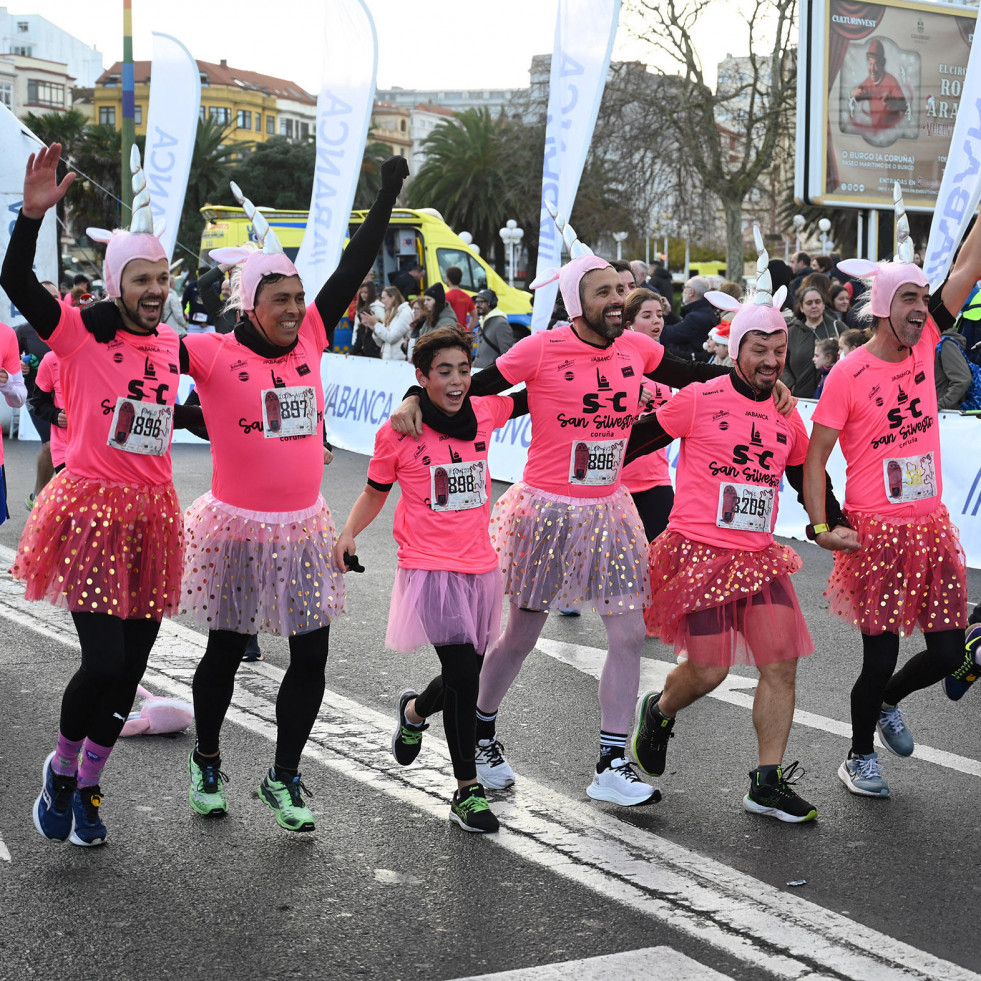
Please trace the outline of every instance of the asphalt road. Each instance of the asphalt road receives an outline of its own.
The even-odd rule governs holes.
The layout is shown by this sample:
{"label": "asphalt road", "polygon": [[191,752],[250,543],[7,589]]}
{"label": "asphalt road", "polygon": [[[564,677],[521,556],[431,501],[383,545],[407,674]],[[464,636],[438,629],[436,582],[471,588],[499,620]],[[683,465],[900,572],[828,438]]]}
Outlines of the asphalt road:
{"label": "asphalt road", "polygon": [[[446,820],[451,773],[439,721],[427,732],[418,763],[402,770],[389,754],[395,696],[406,684],[421,688],[438,668],[432,651],[400,656],[384,650],[383,639],[396,558],[390,519],[396,492],[377,522],[358,539],[366,574],[348,577],[348,612],[332,627],[327,696],[302,768],[319,828],[310,836],[281,831],[255,791],[273,752],[276,688],[288,661],[285,641],[263,637],[264,662],[243,667],[222,742],[232,812],[225,820],[202,820],[187,805],[186,760],[194,734],[121,740],[103,782],[109,844],[93,851],[45,841],[34,831],[30,812],[57,727],[60,694],[77,661],[70,621],[53,607],[25,604],[10,577],[0,578],[0,733],[5,752],[0,782],[0,978],[191,978],[456,979],[490,975],[517,978],[972,978],[981,975],[981,947],[977,933],[981,690],[951,704],[939,689],[915,694],[906,706],[919,749],[913,759],[885,761],[893,797],[881,802],[850,796],[835,775],[848,746],[848,693],[859,665],[858,637],[828,616],[822,594],[831,556],[809,543],[797,543],[806,565],[794,582],[819,651],[799,665],[798,714],[786,758],[806,769],[800,790],[820,811],[812,825],[790,826],[744,813],[741,803],[756,750],[750,715],[754,672],[737,668],[728,686],[680,716],[658,805],[632,809],[594,804],[584,794],[596,753],[599,722],[595,673],[606,643],[599,617],[551,618],[504,704],[498,729],[519,777],[517,786],[492,798],[505,830],[492,838],[466,835]],[[162,630],[144,685],[155,693],[187,696],[204,634],[178,620]],[[32,483],[36,445],[6,441],[6,471],[13,518],[0,530],[0,564],[5,568],[27,517],[21,502]],[[366,458],[340,451],[326,473],[324,492],[339,526],[364,483]],[[185,506],[209,486],[210,458],[206,447],[174,448],[176,483]],[[673,662],[668,648],[648,640],[643,675],[652,688]],[[971,600],[981,597],[981,572],[969,573]],[[921,648],[915,637],[903,643],[904,657]]]}

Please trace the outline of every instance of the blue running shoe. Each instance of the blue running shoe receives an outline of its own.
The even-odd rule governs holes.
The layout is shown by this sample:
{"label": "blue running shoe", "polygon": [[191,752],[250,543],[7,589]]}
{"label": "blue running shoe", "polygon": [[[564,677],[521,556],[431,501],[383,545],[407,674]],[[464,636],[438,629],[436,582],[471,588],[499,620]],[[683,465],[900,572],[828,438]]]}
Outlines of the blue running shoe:
{"label": "blue running shoe", "polygon": [[65,841],[72,832],[73,822],[72,798],[76,788],[76,777],[56,774],[51,768],[51,761],[55,755],[53,751],[45,760],[42,772],[43,785],[42,790],[34,805],[33,816],[35,826],[39,833],[50,840]]}
{"label": "blue running shoe", "polygon": [[887,799],[890,795],[889,787],[882,774],[882,769],[876,752],[869,754],[850,754],[838,769],[838,777],[853,794]]}
{"label": "blue running shoe", "polygon": [[966,635],[965,652],[964,662],[950,675],[943,679],[943,685],[945,693],[950,700],[960,700],[981,674],[981,665],[977,662],[981,654],[981,624],[970,625]]}
{"label": "blue running shoe", "polygon": [[74,825],[69,838],[70,843],[84,847],[93,847],[103,845],[107,837],[107,829],[100,817],[99,811],[102,801],[101,791],[98,785],[76,788],[72,797],[72,808],[74,816]]}
{"label": "blue running shoe", "polygon": [[910,757],[914,750],[914,738],[905,721],[904,714],[897,706],[888,707],[883,703],[877,724],[877,730],[884,746],[895,755],[902,757]]}

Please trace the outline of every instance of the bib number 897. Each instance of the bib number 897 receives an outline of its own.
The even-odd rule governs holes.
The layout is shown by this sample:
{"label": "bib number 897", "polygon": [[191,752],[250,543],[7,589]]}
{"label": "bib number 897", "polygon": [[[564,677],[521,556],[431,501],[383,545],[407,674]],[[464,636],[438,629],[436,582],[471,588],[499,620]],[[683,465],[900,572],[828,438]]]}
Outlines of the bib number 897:
{"label": "bib number 897", "polygon": [[305,400],[292,399],[281,401],[281,415],[282,419],[294,419],[305,418],[307,405]]}

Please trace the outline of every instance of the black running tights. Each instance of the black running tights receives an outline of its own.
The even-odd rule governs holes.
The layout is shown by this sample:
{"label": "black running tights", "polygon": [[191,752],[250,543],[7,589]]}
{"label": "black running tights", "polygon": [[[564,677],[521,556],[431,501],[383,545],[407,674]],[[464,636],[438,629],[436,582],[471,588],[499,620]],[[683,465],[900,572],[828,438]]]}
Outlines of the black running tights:
{"label": "black running tights", "polygon": [[868,754],[873,752],[873,737],[882,703],[894,705],[913,692],[933,685],[957,668],[964,659],[964,630],[956,629],[923,634],[928,649],[911,657],[900,670],[894,673],[899,653],[899,636],[890,632],[874,636],[863,635],[863,663],[862,670],[851,692],[851,709],[853,733],[852,749],[855,753]]}
{"label": "black running tights", "polygon": [[62,701],[60,723],[61,732],[67,739],[78,741],[87,737],[97,745],[110,747],[114,745],[134,703],[137,687],[145,671],[150,652],[159,630],[160,622],[150,619],[124,619],[104,613],[72,613],[81,648],[81,665],[66,686]]}
{"label": "black running tights", "polygon": [[441,645],[435,648],[441,664],[441,672],[416,699],[416,713],[425,718],[442,710],[444,730],[456,779],[462,781],[476,780],[475,750],[476,738],[476,707],[480,668],[484,657],[477,654],[472,644]]}
{"label": "black running tights", "polygon": [[[275,764],[286,770],[298,770],[301,754],[315,722],[325,692],[325,672],[328,654],[329,625],[307,633],[289,637],[290,663],[280,687],[276,704],[277,736]],[[225,630],[211,630],[205,653],[196,670],[193,681],[193,694],[198,751],[206,755],[218,754],[220,729],[232,698],[235,677],[250,636]]]}

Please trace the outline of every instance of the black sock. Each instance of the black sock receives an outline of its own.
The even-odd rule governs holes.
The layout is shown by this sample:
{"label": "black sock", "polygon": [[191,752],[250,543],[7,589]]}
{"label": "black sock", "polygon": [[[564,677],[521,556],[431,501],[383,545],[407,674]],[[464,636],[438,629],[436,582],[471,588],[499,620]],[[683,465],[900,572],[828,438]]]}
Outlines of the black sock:
{"label": "black sock", "polygon": [[211,766],[220,767],[221,761],[220,755],[212,757],[208,757],[201,755],[196,746],[193,751],[193,761],[200,767]]}
{"label": "black sock", "polygon": [[478,742],[486,740],[491,742],[495,739],[496,733],[496,724],[497,712],[489,713],[483,712],[478,706],[476,713],[476,738]]}
{"label": "black sock", "polygon": [[298,774],[298,770],[286,768],[274,763],[274,768],[276,780],[285,783],[292,781]]}

